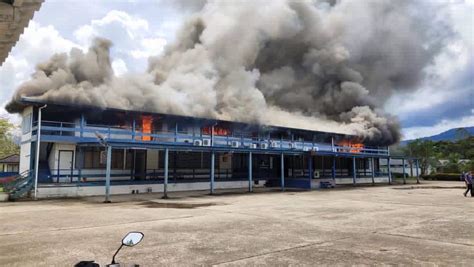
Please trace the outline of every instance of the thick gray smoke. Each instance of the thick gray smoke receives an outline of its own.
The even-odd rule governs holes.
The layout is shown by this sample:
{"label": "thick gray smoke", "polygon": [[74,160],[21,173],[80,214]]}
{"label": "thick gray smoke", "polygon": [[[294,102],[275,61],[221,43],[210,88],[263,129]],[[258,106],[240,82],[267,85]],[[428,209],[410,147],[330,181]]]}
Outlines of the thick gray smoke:
{"label": "thick gray smoke", "polygon": [[[167,47],[163,55],[150,59],[148,72],[140,75],[113,76],[109,56],[110,42],[98,38],[86,54],[74,48],[69,55],[55,55],[47,62],[39,65],[31,80],[21,85],[7,108],[14,113],[17,109],[15,104],[23,95],[55,102],[141,110],[224,119],[325,131],[332,131],[359,135],[369,143],[384,145],[397,142],[400,137],[397,119],[384,113],[382,108],[387,98],[399,90],[413,90],[424,78],[424,70],[440,51],[446,38],[438,31],[443,24],[437,22],[434,10],[420,1],[367,0],[339,1],[214,1],[195,3],[187,10],[197,10],[184,24],[175,42]],[[178,1],[181,7],[191,1]]]}

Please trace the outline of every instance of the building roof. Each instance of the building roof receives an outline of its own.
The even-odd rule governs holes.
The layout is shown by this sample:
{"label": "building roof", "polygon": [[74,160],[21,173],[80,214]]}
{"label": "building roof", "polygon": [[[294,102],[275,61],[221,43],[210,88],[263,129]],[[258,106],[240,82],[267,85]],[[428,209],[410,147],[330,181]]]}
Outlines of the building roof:
{"label": "building roof", "polygon": [[[438,165],[442,166],[446,166],[447,164],[451,162],[450,160],[446,159],[439,159],[438,161]],[[468,163],[472,160],[468,159],[460,159],[456,162],[459,164],[464,163]]]}
{"label": "building roof", "polygon": [[39,10],[40,7],[44,0],[7,0],[5,1],[0,1],[0,66],[2,65],[12,48],[16,43],[23,32],[25,27],[27,27],[29,22],[33,16],[35,11]]}
{"label": "building roof", "polygon": [[[47,105],[47,109],[42,112],[46,112],[52,109],[59,110],[63,113],[76,111],[87,112],[98,112],[107,111],[124,112],[131,115],[157,115],[172,118],[199,120],[207,121],[210,123],[214,122],[223,123],[241,124],[243,126],[257,125],[273,129],[288,130],[296,130],[309,133],[329,134],[335,136],[352,139],[352,138],[357,139],[357,136],[350,134],[334,132],[329,132],[299,128],[288,127],[284,126],[270,125],[255,124],[237,121],[230,121],[218,119],[187,116],[182,115],[168,114],[138,110],[131,110],[115,108],[103,108],[95,106],[81,105],[65,105],[43,100],[32,98],[24,97],[20,100],[12,103],[14,107],[14,111],[17,112],[28,106],[36,106],[38,107]],[[7,109],[10,113],[12,111]]]}
{"label": "building roof", "polygon": [[12,164],[16,163],[18,164],[20,160],[20,158],[18,154],[12,154],[14,155],[10,155],[0,159],[0,163],[7,163]]}

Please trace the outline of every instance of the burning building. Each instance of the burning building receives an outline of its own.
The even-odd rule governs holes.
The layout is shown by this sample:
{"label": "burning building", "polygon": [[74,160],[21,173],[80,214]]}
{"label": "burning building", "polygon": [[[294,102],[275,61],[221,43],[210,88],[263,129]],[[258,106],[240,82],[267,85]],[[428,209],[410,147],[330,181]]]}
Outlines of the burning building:
{"label": "burning building", "polygon": [[[389,161],[388,146],[400,141],[399,120],[384,111],[385,102],[395,93],[405,93],[418,88],[450,32],[439,15],[423,1],[298,1],[282,0],[269,2],[256,0],[243,4],[220,1],[199,1],[200,5],[193,5],[193,14],[187,17],[173,44],[169,44],[161,55],[151,58],[146,72],[116,76],[111,65],[110,51],[112,42],[97,37],[87,52],[74,47],[69,54],[58,54],[38,65],[31,79],[21,84],[6,108],[9,112],[22,114],[24,121],[20,170],[25,171],[34,170],[39,184],[69,183],[74,186],[62,188],[37,186],[39,193],[44,195],[79,194],[87,184],[90,192],[105,179],[112,182],[112,193],[127,193],[131,190],[166,191],[169,183],[174,190],[234,187],[272,186],[312,188],[340,183],[390,182],[390,171],[383,173],[379,169],[380,161]],[[173,1],[185,6],[190,1]]]}
{"label": "burning building", "polygon": [[37,181],[37,197],[96,195],[103,194],[105,181],[111,184],[111,194],[123,194],[133,192],[161,192],[187,190],[214,190],[224,188],[247,188],[251,190],[255,187],[284,187],[309,189],[343,184],[390,183],[390,170],[381,172],[380,162],[391,160],[387,146],[372,147],[360,142],[360,137],[333,133],[211,119],[108,108],[100,109],[96,107],[63,105],[25,99],[21,102],[24,108],[21,114],[23,118],[20,163],[20,171]]}

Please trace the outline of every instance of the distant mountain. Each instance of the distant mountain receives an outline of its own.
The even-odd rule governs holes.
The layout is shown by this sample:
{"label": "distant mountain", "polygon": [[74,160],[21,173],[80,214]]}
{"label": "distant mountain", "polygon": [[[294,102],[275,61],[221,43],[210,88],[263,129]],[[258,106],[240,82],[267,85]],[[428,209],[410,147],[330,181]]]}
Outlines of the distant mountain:
{"label": "distant mountain", "polygon": [[[422,140],[441,141],[454,141],[458,139],[463,138],[470,136],[474,136],[474,126],[470,127],[455,128],[448,130],[439,134],[427,137],[420,138],[418,138]],[[414,140],[410,140],[405,140],[399,143],[403,146]]]}

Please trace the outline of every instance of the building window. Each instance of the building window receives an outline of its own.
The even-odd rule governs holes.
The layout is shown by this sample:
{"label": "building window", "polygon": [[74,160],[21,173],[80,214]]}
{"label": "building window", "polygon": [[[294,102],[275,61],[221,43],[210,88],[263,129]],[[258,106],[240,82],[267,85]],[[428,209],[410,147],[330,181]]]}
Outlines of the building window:
{"label": "building window", "polygon": [[22,134],[26,134],[30,132],[31,130],[31,122],[32,114],[27,114],[29,115],[24,116],[22,122]]}
{"label": "building window", "polygon": [[[83,169],[101,169],[106,168],[106,152],[104,148],[84,148],[84,164]],[[123,169],[123,162],[124,152],[121,148],[121,150],[112,150],[111,167],[113,169]]]}

